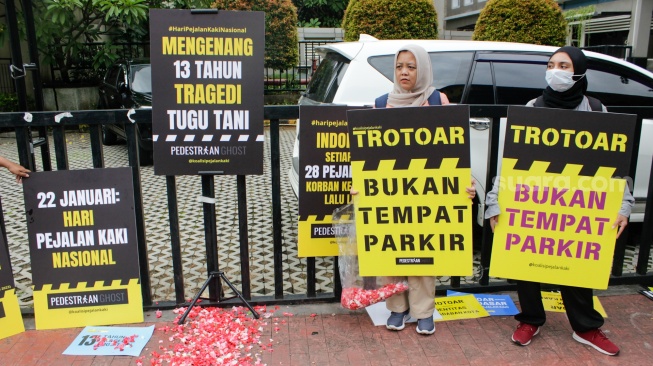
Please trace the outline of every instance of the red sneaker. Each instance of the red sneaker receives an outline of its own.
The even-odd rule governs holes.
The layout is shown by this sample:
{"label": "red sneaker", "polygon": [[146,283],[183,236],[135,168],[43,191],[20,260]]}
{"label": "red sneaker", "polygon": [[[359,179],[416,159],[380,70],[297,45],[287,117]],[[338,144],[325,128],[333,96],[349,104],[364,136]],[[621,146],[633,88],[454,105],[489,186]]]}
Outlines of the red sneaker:
{"label": "red sneaker", "polygon": [[512,336],[512,341],[517,344],[521,346],[525,346],[531,343],[532,338],[539,333],[539,327],[524,323],[520,322]]}
{"label": "red sneaker", "polygon": [[620,350],[614,343],[610,341],[604,333],[599,329],[595,329],[587,332],[573,332],[573,339],[579,342],[590,346],[602,353],[613,356],[618,354]]}

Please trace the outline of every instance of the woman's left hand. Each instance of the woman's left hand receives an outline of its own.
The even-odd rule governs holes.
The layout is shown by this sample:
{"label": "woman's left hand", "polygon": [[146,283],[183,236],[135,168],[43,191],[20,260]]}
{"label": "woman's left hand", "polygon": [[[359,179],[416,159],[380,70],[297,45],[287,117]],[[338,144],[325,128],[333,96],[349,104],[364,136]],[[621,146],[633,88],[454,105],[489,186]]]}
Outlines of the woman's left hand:
{"label": "woman's left hand", "polygon": [[475,186],[476,182],[473,178],[471,183],[472,183],[471,187],[467,187],[466,190],[466,191],[468,194],[468,198],[470,199],[474,199],[476,195],[476,190]]}

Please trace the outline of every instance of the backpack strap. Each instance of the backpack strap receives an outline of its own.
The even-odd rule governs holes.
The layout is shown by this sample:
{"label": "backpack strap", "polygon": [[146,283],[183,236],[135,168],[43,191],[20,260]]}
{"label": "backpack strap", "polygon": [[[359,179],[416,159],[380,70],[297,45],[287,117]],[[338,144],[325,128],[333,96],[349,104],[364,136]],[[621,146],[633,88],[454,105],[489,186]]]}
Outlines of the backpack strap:
{"label": "backpack strap", "polygon": [[[437,89],[432,92],[428,99],[428,105],[433,106],[437,106],[442,104],[441,99],[440,93]],[[375,108],[385,108],[387,105],[389,94],[390,93],[387,93],[375,99]]]}
{"label": "backpack strap", "polygon": [[375,108],[386,108],[388,99],[389,93],[387,93],[375,99]]}
{"label": "backpack strap", "polygon": [[436,89],[435,89],[430,96],[429,95],[428,102],[429,106],[437,106],[442,105],[440,92]]}
{"label": "backpack strap", "polygon": [[603,111],[603,107],[602,103],[598,99],[588,96],[586,96],[588,99],[589,104],[592,111],[597,111],[601,112]]}

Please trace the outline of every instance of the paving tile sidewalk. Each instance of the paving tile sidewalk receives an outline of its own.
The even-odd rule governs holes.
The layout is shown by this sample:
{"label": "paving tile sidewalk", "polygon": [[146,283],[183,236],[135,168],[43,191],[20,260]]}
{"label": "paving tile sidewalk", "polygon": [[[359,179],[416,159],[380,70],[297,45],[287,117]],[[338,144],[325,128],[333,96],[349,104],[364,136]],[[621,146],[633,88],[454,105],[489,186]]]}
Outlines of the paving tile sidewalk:
{"label": "paving tile sidewalk", "polygon": [[[263,328],[262,341],[273,340],[273,352],[263,351],[263,362],[270,365],[489,365],[651,365],[653,361],[653,302],[636,292],[636,286],[627,286],[620,293],[600,296],[600,300],[609,316],[602,330],[621,347],[621,355],[614,357],[606,356],[571,339],[572,332],[564,313],[547,313],[548,319],[540,334],[525,348],[510,343],[510,336],[516,324],[512,317],[494,317],[436,323],[436,334],[429,336],[418,335],[410,325],[400,332],[389,331],[382,327],[374,327],[365,311],[349,312],[340,308],[339,304],[284,306],[274,316],[282,317],[280,312],[294,313],[294,317],[284,317],[285,322],[274,322],[271,318]],[[61,354],[79,333],[81,328],[35,331],[32,319],[26,318],[27,331],[0,341],[0,365],[135,365],[137,357],[69,356]],[[162,318],[156,319],[154,312],[146,313],[146,322],[135,326],[155,325],[159,327],[170,325],[175,316],[171,311],[164,311]],[[156,330],[142,354],[146,355],[168,341],[169,334]]]}

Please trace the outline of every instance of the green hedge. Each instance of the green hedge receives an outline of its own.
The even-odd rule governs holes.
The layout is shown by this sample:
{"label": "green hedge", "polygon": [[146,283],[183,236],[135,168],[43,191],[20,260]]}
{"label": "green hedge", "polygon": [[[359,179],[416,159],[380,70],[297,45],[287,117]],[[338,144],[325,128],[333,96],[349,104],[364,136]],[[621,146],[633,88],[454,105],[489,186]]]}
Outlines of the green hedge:
{"label": "green hedge", "polygon": [[562,46],[566,44],[567,30],[567,23],[559,6],[555,0],[489,0],[481,12],[477,21],[473,35],[473,40],[516,42],[557,46]]}
{"label": "green hedge", "polygon": [[438,34],[437,23],[437,13],[431,0],[413,0],[409,1],[399,0],[351,0],[345,13],[342,26],[345,31],[345,41],[356,41],[362,33],[371,35],[379,39],[437,39]]}

